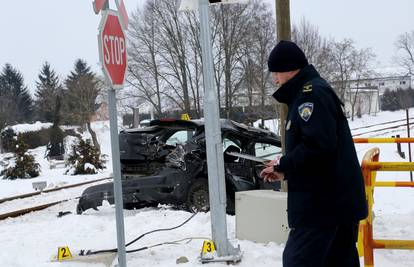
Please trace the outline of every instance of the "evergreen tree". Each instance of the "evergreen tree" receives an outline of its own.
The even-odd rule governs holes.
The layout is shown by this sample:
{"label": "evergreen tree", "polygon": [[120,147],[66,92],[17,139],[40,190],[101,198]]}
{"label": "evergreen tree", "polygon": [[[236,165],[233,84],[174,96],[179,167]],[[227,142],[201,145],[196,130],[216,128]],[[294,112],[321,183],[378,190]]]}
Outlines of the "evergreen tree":
{"label": "evergreen tree", "polygon": [[35,93],[36,98],[35,103],[35,108],[36,118],[41,121],[52,122],[54,118],[55,114],[56,98],[61,92],[61,87],[59,79],[56,74],[54,70],[52,70],[49,63],[45,62],[42,67],[40,74],[38,76],[38,80],[36,84],[37,89]]}
{"label": "evergreen tree", "polygon": [[65,81],[66,90],[64,94],[65,104],[64,111],[66,123],[82,125],[86,124],[87,127],[92,137],[93,144],[100,150],[99,144],[97,140],[95,132],[92,130],[90,122],[92,117],[95,113],[99,106],[95,103],[100,91],[99,81],[94,72],[93,73],[85,61],[78,59],[75,63],[74,69],[70,74]]}
{"label": "evergreen tree", "polygon": [[0,135],[1,141],[1,147],[7,152],[13,152],[15,151],[16,143],[16,139],[15,141],[16,134],[12,128],[8,127],[3,130],[2,130]]}
{"label": "evergreen tree", "polygon": [[31,120],[33,108],[33,102],[32,98],[24,84],[24,80],[22,75],[19,71],[14,68],[9,64],[6,64],[0,74],[0,129],[4,128],[4,126],[8,124],[12,124],[22,122],[27,122]]}
{"label": "evergreen tree", "polygon": [[396,98],[392,91],[391,90],[387,88],[381,98],[381,110],[388,111],[386,110],[390,110],[393,111],[398,109],[397,107]]}
{"label": "evergreen tree", "polygon": [[96,174],[98,169],[105,169],[104,160],[101,155],[99,150],[94,146],[93,147],[89,139],[85,141],[80,139],[78,143],[72,146],[72,153],[68,159],[69,164],[69,168],[66,173],[69,173],[73,175],[82,174]]}
{"label": "evergreen tree", "polygon": [[28,153],[28,146],[24,143],[23,138],[20,134],[17,140],[15,155],[15,159],[14,166],[11,166],[3,170],[0,175],[2,175],[4,179],[9,179],[13,180],[18,178],[22,179],[33,178],[39,176],[40,170],[40,165],[35,162],[34,156]]}
{"label": "evergreen tree", "polygon": [[47,152],[46,156],[49,158],[54,158],[63,156],[63,155],[65,151],[63,141],[64,136],[63,132],[60,128],[59,126],[60,122],[60,117],[61,101],[59,96],[56,96],[56,101],[53,118],[53,125],[51,129],[50,138],[50,140],[47,146]]}
{"label": "evergreen tree", "polygon": [[388,89],[385,90],[384,93],[381,98],[381,110],[388,110],[393,111],[397,110],[404,109],[414,106],[414,91],[410,88],[408,89],[398,89],[394,91],[392,91]]}

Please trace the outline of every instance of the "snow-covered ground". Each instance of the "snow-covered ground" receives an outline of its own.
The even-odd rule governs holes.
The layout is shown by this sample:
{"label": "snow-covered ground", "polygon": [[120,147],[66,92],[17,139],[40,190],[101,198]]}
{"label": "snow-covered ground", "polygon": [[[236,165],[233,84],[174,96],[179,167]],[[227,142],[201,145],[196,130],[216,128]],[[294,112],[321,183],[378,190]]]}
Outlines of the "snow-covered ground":
{"label": "snow-covered ground", "polygon": [[[89,249],[106,249],[116,247],[115,207],[107,205],[97,211],[90,210],[82,215],[75,215],[76,199],[35,213],[16,218],[0,221],[0,266],[17,267],[33,266],[38,267],[61,266],[78,267],[94,266],[98,267],[106,265],[77,262],[56,263],[50,261],[51,256],[57,253],[57,246],[69,246],[72,250]],[[211,236],[210,214],[197,214],[197,215],[182,227],[172,231],[160,232],[146,236],[130,247],[130,249],[192,237],[194,241],[177,245],[166,245],[127,255],[128,266],[176,266],[176,259],[185,255],[189,261],[181,266],[201,266],[197,258],[203,241],[196,238],[207,238]],[[414,188],[375,188],[375,215],[374,228],[375,238],[400,239],[414,239]],[[131,210],[124,210],[126,242],[130,241],[141,234],[151,230],[177,226],[192,215],[187,212],[174,210],[166,205],[151,209]],[[0,180],[0,198],[32,191],[31,186],[32,181],[47,181],[50,186],[78,182],[108,176],[111,172],[111,157],[108,158],[108,168],[98,175],[84,176],[70,176],[64,174],[64,168],[50,169],[46,160],[42,159],[45,148],[38,148],[32,151],[42,166],[42,175],[36,179],[11,181]],[[244,253],[242,261],[238,266],[282,266],[282,255],[284,244],[258,244],[253,242],[235,239],[235,216],[227,216],[228,232],[231,243],[239,245]],[[376,250],[375,255],[376,267],[403,267],[414,266],[414,251],[384,250]],[[377,146],[381,149],[380,161],[408,161],[399,157],[395,144],[357,144],[356,147],[360,160],[368,149]],[[405,118],[405,111],[379,113],[375,116],[365,116],[350,123],[351,128],[355,128],[383,122]],[[99,122],[92,125],[97,132],[103,153],[110,155],[109,127],[107,122]],[[378,180],[386,180],[409,181],[409,173],[385,172],[377,174]],[[381,136],[386,137],[397,134],[406,137],[406,129],[382,131]],[[61,211],[72,211],[69,215],[59,218],[55,216]],[[24,208],[28,203],[14,202],[16,209]],[[266,126],[273,129],[277,124],[272,121],[267,121]],[[214,263],[208,266],[224,266],[225,264]],[[407,154],[407,145],[402,145],[403,151]],[[410,109],[410,117],[414,116],[414,109]],[[414,127],[410,128],[414,135]],[[0,158],[7,156],[3,154]]]}

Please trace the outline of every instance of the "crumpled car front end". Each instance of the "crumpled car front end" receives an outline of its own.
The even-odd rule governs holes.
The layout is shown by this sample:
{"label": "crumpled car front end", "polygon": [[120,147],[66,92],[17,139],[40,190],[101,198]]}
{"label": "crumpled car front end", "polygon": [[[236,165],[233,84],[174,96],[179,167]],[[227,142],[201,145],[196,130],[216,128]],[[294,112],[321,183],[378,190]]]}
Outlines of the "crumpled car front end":
{"label": "crumpled car front end", "polygon": [[[177,146],[177,149],[172,152],[170,157],[167,157],[167,166],[161,170],[155,175],[148,176],[132,175],[125,176],[122,182],[123,190],[123,200],[125,208],[132,207],[139,207],[152,206],[162,204],[180,205],[185,202],[187,195],[188,188],[194,178],[203,168],[203,161],[194,155],[189,155],[182,146]],[[108,183],[90,187],[85,190],[79,200],[76,213],[80,214],[90,208],[97,210],[104,200],[108,201],[110,204],[114,204],[113,183]]]}

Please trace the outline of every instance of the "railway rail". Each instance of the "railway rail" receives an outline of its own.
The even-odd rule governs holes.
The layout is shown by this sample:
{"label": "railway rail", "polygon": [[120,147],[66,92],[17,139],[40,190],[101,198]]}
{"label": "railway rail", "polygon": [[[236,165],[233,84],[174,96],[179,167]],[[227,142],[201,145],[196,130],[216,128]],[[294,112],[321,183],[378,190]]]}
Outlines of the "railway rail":
{"label": "railway rail", "polygon": [[[353,134],[353,137],[361,136],[366,134],[370,134],[378,132],[380,132],[388,130],[396,129],[402,127],[407,127],[407,124],[401,124],[399,125],[388,127],[383,128],[374,130],[361,133],[359,133]],[[413,124],[414,126],[414,122],[409,124],[410,127],[410,129]]]}
{"label": "railway rail", "polygon": [[65,189],[77,187],[102,181],[112,179],[112,177],[105,177],[107,178],[103,178],[85,182],[58,187],[53,188],[41,191],[38,191],[30,193],[19,195],[14,196],[6,198],[0,199],[0,204],[8,201],[12,201],[13,200],[26,198],[42,194],[47,193],[53,192]]}
{"label": "railway rail", "polygon": [[[350,130],[353,131],[363,129],[370,128],[382,125],[385,125],[393,123],[401,122],[405,122],[408,120],[406,119],[399,119],[401,120],[396,120],[390,121],[374,124],[369,125],[365,126],[357,127]],[[410,120],[414,119],[414,117],[412,117],[410,118],[408,119]]]}
{"label": "railway rail", "polygon": [[[407,127],[407,123],[402,124],[394,125],[393,126],[377,129],[360,133],[355,133],[354,132],[353,137],[361,136],[366,134],[370,134],[383,131],[395,129],[402,127]],[[399,121],[393,121],[386,123],[378,124],[375,126],[382,125],[391,124]],[[410,122],[409,125],[410,129],[414,124],[414,122]],[[364,127],[359,127],[361,128],[356,128],[351,130],[351,131],[355,131],[357,129],[361,129]],[[374,127],[372,126],[366,126],[365,128]]]}
{"label": "railway rail", "polygon": [[[18,195],[12,197],[0,199],[0,203],[27,198],[33,197],[45,193],[49,193],[59,191],[64,189],[68,189],[78,187],[85,185],[96,183],[112,179],[112,177],[108,177],[85,182],[54,188],[42,191],[35,192],[26,194]],[[75,196],[77,197],[72,197],[68,199],[58,200],[60,201],[55,201],[44,204],[38,205],[23,209],[6,212],[0,215],[0,220],[4,220],[8,218],[12,218],[27,214],[33,212],[42,210],[56,205],[62,203],[79,198],[79,196]]]}

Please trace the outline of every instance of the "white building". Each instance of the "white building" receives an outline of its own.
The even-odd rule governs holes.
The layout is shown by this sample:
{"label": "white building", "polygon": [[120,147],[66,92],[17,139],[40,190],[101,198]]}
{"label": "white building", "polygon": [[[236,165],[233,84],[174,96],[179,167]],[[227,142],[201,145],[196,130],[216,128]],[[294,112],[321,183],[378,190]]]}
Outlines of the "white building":
{"label": "white building", "polygon": [[370,78],[358,80],[349,80],[349,87],[352,88],[363,87],[367,88],[371,87],[373,88],[377,87],[381,96],[387,88],[392,91],[399,89],[405,89],[412,88],[412,80],[410,75],[403,75],[399,76],[389,76]]}
{"label": "white building", "polygon": [[345,93],[345,109],[347,117],[352,117],[352,109],[354,113],[354,117],[357,117],[358,115],[371,114],[376,114],[380,109],[379,99],[380,101],[379,89],[375,87],[365,87],[361,88],[348,88]]}

